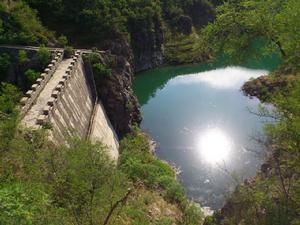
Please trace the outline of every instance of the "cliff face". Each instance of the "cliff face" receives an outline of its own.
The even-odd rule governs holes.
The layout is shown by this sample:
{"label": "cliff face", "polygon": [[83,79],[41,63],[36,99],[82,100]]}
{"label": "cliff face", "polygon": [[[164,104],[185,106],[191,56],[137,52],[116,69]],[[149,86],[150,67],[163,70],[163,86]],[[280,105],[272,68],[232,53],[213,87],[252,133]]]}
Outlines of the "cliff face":
{"label": "cliff face", "polygon": [[151,69],[160,65],[163,63],[163,53],[162,48],[164,40],[164,35],[161,21],[158,19],[154,19],[152,26],[150,26],[154,29],[145,29],[144,31],[134,30],[138,28],[136,26],[132,26],[131,35],[131,45],[134,57],[134,70],[137,72],[145,70]]}
{"label": "cliff face", "polygon": [[134,73],[132,62],[132,54],[129,46],[127,42],[120,40],[112,42],[110,46],[110,52],[101,55],[101,63],[112,69],[112,72],[110,76],[103,76],[98,82],[96,78],[96,86],[99,98],[100,98],[106,110],[106,112],[119,138],[122,138],[126,134],[131,131],[134,125],[139,125],[141,121],[140,107],[137,99],[132,90],[132,84]]}

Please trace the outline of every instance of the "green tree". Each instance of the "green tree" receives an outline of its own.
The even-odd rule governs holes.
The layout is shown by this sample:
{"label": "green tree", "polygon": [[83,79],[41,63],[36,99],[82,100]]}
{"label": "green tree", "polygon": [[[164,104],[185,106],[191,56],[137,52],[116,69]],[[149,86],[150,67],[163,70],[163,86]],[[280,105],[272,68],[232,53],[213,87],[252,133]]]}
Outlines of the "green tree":
{"label": "green tree", "polygon": [[37,79],[40,75],[41,74],[37,71],[30,69],[28,69],[24,74],[27,79],[29,82],[29,84],[33,84]]}
{"label": "green tree", "polygon": [[17,127],[17,123],[18,113],[16,107],[15,107],[20,98],[20,93],[18,89],[14,86],[10,84],[5,83],[1,83],[0,88],[0,143],[0,152],[6,151],[9,149],[9,145],[11,141],[12,141],[16,131]]}
{"label": "green tree", "polygon": [[18,181],[7,183],[0,183],[0,208],[1,212],[0,217],[0,224],[13,224],[28,225],[37,224],[35,220],[40,214],[45,213],[47,206],[50,202],[47,194],[39,187],[32,184],[28,184]]}
{"label": "green tree", "polygon": [[19,50],[18,55],[18,61],[20,64],[24,64],[24,63],[28,62],[29,58],[28,60],[27,54],[25,50]]}
{"label": "green tree", "polygon": [[[299,59],[299,45],[296,41],[300,39],[300,26],[296,19],[300,17],[300,8],[299,1],[295,0],[261,0],[257,1],[251,0],[245,0],[239,1],[234,0],[226,2],[217,8],[217,16],[216,20],[205,28],[204,33],[213,50],[218,54],[225,54],[235,61],[240,61],[252,56],[259,57],[263,51],[269,54],[273,52],[280,54],[284,62],[296,66]],[[261,43],[258,48],[254,47],[258,42]]]}
{"label": "green tree", "polygon": [[44,47],[40,47],[37,53],[37,58],[39,62],[40,66],[40,68],[42,68],[46,66],[49,62],[51,58],[51,53],[48,49]]}
{"label": "green tree", "polygon": [[7,72],[11,64],[11,60],[9,55],[5,53],[1,53],[3,54],[0,54],[0,81],[4,81],[7,75]]}
{"label": "green tree", "polygon": [[53,35],[43,27],[37,17],[35,12],[24,2],[19,0],[11,0],[9,5],[7,2],[1,2],[0,9],[1,14],[0,21],[0,44],[30,44],[32,45],[47,44],[49,40],[53,40]]}

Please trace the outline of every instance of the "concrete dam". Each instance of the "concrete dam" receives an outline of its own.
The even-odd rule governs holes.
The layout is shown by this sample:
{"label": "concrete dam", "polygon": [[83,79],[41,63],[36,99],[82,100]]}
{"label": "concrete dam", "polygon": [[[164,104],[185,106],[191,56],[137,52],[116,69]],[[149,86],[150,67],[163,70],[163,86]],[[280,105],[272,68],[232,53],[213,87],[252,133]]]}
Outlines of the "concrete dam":
{"label": "concrete dam", "polygon": [[107,116],[104,108],[101,102],[98,98],[92,70],[89,66],[85,64],[82,57],[83,53],[78,50],[72,58],[63,58],[64,53],[63,50],[56,50],[51,62],[40,76],[27,92],[21,100],[21,124],[26,127],[37,129],[44,127],[49,128],[49,137],[54,143],[61,144],[66,143],[66,137],[78,137],[84,139],[88,139],[95,143],[99,141],[108,147],[110,155],[116,160],[118,157],[118,150],[119,146],[117,136]]}

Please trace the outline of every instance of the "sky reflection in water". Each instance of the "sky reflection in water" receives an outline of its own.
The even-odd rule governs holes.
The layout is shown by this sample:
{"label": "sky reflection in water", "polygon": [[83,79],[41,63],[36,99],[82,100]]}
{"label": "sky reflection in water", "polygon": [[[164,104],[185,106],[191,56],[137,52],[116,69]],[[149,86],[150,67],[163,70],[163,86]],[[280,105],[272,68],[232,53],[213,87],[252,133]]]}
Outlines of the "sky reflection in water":
{"label": "sky reflection in water", "polygon": [[[185,75],[172,76],[163,86],[159,85],[157,89],[142,106],[143,120],[142,129],[149,133],[158,144],[157,156],[174,164],[182,171],[179,178],[185,187],[189,196],[203,206],[209,206],[213,208],[218,208],[222,206],[226,194],[234,188],[232,174],[242,180],[255,174],[257,168],[261,162],[256,155],[246,149],[258,149],[255,143],[249,140],[251,136],[262,131],[262,121],[256,116],[250,113],[247,107],[255,109],[260,102],[256,99],[249,99],[240,92],[240,88],[245,81],[269,73],[265,70],[258,70],[239,67],[228,67],[219,69]],[[147,86],[147,82],[142,85]]]}

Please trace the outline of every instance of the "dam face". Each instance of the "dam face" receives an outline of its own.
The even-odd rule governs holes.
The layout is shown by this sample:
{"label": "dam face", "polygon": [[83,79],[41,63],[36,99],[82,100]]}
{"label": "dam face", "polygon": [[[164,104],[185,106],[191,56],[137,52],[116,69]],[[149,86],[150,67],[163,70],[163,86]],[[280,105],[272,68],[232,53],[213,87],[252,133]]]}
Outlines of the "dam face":
{"label": "dam face", "polygon": [[69,59],[63,59],[63,52],[58,52],[50,64],[41,75],[36,84],[32,85],[32,89],[27,92],[25,97],[21,100],[22,107],[21,111],[22,119],[21,124],[35,129],[45,127],[49,128],[49,137],[54,143],[61,144],[66,143],[67,137],[76,137],[84,139],[89,139],[93,142],[100,142],[108,147],[110,155],[116,160],[118,157],[118,150],[119,146],[117,136],[107,116],[104,108],[100,100],[98,100],[97,93],[92,72],[88,65],[85,65],[80,52],[77,52],[73,58]]}

